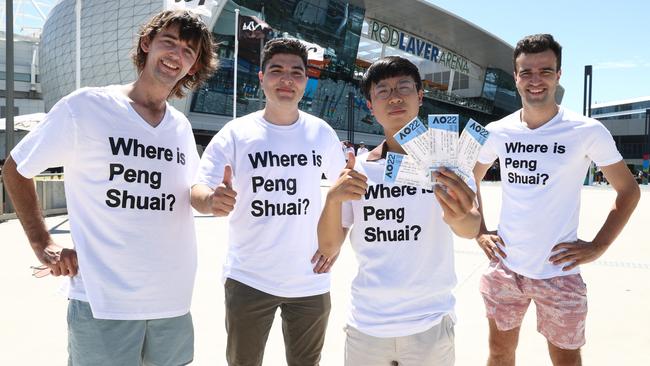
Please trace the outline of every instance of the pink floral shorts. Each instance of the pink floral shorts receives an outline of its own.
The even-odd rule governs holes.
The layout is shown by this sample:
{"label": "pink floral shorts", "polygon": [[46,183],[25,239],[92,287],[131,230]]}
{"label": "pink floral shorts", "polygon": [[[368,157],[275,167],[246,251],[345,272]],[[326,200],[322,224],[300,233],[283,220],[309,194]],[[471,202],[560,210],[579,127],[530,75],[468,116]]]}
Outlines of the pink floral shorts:
{"label": "pink floral shorts", "polygon": [[563,349],[577,349],[585,344],[585,324],[587,313],[587,305],[586,286],[579,274],[555,277],[541,280],[528,278],[513,272],[499,261],[492,262],[480,282],[480,288],[486,307],[487,317],[494,320],[498,329],[504,331],[519,327],[531,301],[535,302],[537,313],[537,330],[543,335],[554,345]]}

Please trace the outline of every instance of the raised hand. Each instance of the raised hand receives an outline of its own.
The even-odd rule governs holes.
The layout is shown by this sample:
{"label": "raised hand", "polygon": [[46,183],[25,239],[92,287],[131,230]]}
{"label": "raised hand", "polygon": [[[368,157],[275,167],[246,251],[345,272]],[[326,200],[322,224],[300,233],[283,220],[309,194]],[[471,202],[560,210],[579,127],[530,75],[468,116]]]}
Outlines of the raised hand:
{"label": "raised hand", "polygon": [[460,220],[470,213],[474,207],[475,198],[475,194],[459,176],[449,169],[442,168],[438,171],[433,173],[438,183],[435,187],[434,193],[444,212],[444,217],[446,221]]}
{"label": "raised hand", "polygon": [[227,216],[234,208],[237,194],[232,187],[232,167],[227,163],[224,168],[224,173],[222,183],[214,189],[214,190],[208,197],[210,210],[212,214],[218,217]]}
{"label": "raised hand", "polygon": [[343,170],[340,174],[338,180],[333,184],[328,193],[328,199],[337,202],[342,202],[350,200],[360,200],[365,193],[368,187],[367,182],[367,178],[365,175],[354,170],[355,162],[355,157],[353,153],[349,151],[348,156],[348,160]]}
{"label": "raised hand", "polygon": [[481,217],[475,204],[476,195],[462,179],[452,171],[448,169],[443,168],[433,173],[437,183],[434,189],[435,196],[443,211],[443,220],[449,225],[456,235],[466,238],[474,238],[479,232]]}

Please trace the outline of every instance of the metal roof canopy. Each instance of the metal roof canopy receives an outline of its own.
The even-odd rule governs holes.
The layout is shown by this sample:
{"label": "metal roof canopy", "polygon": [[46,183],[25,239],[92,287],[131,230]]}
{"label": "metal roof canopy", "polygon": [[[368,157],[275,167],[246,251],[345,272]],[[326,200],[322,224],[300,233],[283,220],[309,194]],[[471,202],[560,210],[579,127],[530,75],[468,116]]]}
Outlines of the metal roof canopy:
{"label": "metal roof canopy", "polygon": [[509,73],[513,71],[512,59],[514,48],[501,39],[476,25],[423,0],[405,0],[401,1],[389,0],[350,0],[351,4],[365,8],[365,17],[385,23],[432,42],[444,48],[463,56],[482,67],[495,67]]}

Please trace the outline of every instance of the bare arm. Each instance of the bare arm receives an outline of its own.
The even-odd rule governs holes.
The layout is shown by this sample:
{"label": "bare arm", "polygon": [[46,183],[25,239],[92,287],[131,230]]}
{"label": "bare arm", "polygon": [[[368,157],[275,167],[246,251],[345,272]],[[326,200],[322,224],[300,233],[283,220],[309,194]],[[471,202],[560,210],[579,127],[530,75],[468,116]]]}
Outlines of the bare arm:
{"label": "bare arm", "polygon": [[16,163],[10,155],[3,168],[3,181],[31,247],[40,262],[48,266],[54,275],[65,275],[74,276],[77,272],[77,259],[75,250],[62,248],[53,241],[48,231],[41,213],[33,179],[24,178],[17,170]]}
{"label": "bare arm", "polygon": [[602,245],[607,246],[611,245],[623,229],[636,207],[640,198],[640,191],[639,187],[631,173],[623,161],[607,166],[601,167],[603,174],[616,192],[616,197],[615,202],[606,220],[592,242]]}
{"label": "bare arm", "polygon": [[312,258],[312,263],[315,263],[314,272],[319,273],[323,273],[328,272],[337,257],[348,230],[342,226],[342,205],[344,201],[353,200],[360,200],[367,188],[367,177],[364,175],[354,170],[355,158],[354,154],[349,153],[346,166],[340,175],[336,183],[334,183],[328,192],[317,228],[319,248]]}
{"label": "bare arm", "polygon": [[549,258],[555,264],[570,263],[562,269],[569,270],[578,265],[594,261],[600,257],[606,251],[623,229],[635,208],[640,198],[640,190],[634,178],[624,162],[624,160],[614,164],[601,167],[603,174],[616,192],[616,199],[603,225],[591,242],[579,240],[572,243],[560,243],[554,247],[552,251],[563,250]]}
{"label": "bare arm", "polygon": [[480,230],[479,234],[487,233],[488,231],[483,214],[483,206],[480,191],[480,183],[491,166],[491,164],[483,164],[477,162],[473,170],[476,187],[477,188],[476,192],[479,212],[481,215]]}
{"label": "bare arm", "polygon": [[328,194],[319,221],[317,229],[319,246],[319,251],[323,256],[331,258],[335,256],[340,250],[348,230],[342,226],[342,217],[341,213],[342,207],[342,201],[337,201]]}
{"label": "bare arm", "polygon": [[504,244],[501,238],[497,235],[496,231],[489,231],[486,226],[480,189],[480,183],[491,166],[491,164],[483,164],[477,162],[474,168],[474,177],[477,189],[476,194],[477,194],[478,208],[481,217],[480,220],[480,226],[478,235],[476,236],[476,240],[479,246],[490,260],[499,260],[498,254],[505,259],[506,256],[505,252],[501,249],[497,243],[503,246]]}

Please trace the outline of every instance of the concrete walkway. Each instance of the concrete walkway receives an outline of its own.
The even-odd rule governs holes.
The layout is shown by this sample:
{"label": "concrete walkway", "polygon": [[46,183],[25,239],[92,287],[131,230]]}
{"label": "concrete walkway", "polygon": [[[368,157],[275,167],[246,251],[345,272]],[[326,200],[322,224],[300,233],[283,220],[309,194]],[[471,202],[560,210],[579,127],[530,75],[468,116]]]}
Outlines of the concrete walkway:
{"label": "concrete walkway", "polygon": [[[589,287],[589,312],[587,324],[587,344],[583,349],[584,365],[610,365],[641,366],[650,365],[650,190],[644,187],[640,205],[618,240],[601,259],[582,268],[584,278]],[[66,300],[56,294],[61,280],[49,277],[42,279],[32,278],[29,266],[38,264],[24,236],[18,220],[11,220],[0,224],[0,239],[3,260],[0,323],[0,365],[65,365],[67,360],[66,345]],[[225,219],[197,216],[196,221],[199,244],[199,266],[192,309],[196,332],[195,365],[224,365],[225,342],[223,288],[220,282],[221,266],[226,249],[227,223]],[[457,365],[484,365],[487,353],[487,322],[484,317],[484,306],[478,291],[478,280],[488,261],[473,241],[456,239],[456,266],[458,277],[456,343]],[[344,338],[343,330],[349,298],[349,285],[356,272],[356,263],[350,247],[347,243],[334,269],[331,295],[333,306],[321,366],[342,365]],[[608,187],[588,187],[582,190],[582,205],[579,236],[589,241],[601,226],[613,202],[614,192]],[[530,307],[523,325],[517,357],[519,366],[551,365],[547,355],[545,339],[536,332],[534,306]],[[280,324],[276,320],[267,345],[264,365],[274,366],[284,365],[284,352]],[[500,195],[499,185],[486,184],[484,190],[488,226],[493,229],[498,218]],[[58,216],[45,220],[58,243],[71,245],[67,216]]]}

